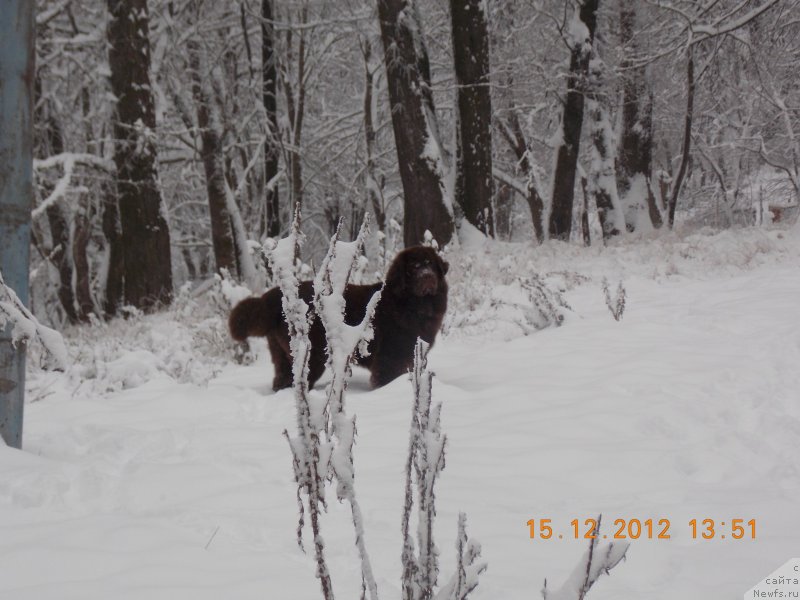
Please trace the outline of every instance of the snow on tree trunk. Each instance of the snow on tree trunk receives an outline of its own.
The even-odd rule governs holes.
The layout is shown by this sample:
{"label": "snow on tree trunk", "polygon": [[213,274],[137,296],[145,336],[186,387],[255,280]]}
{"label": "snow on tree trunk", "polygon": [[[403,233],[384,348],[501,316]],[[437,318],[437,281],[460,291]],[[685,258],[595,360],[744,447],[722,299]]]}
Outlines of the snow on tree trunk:
{"label": "snow on tree trunk", "polygon": [[526,175],[526,183],[525,187],[515,186],[525,197],[529,206],[536,240],[540,243],[545,241],[544,202],[540,191],[541,187],[537,175],[537,167],[533,162],[530,144],[522,130],[520,122],[518,109],[512,106],[507,122],[498,118],[501,133],[515,154],[522,173]]}
{"label": "snow on tree trunk", "polygon": [[384,57],[399,168],[404,194],[404,242],[406,246],[420,244],[424,238],[425,231],[429,231],[442,247],[450,241],[454,232],[454,219],[452,202],[447,183],[448,168],[439,135],[430,83],[430,68],[414,0],[378,0],[378,12],[384,49]]}
{"label": "snow on tree trunk", "polygon": [[556,161],[553,177],[549,223],[549,236],[554,239],[569,240],[571,232],[577,166],[584,109],[584,98],[589,64],[597,21],[598,0],[582,0],[573,15],[566,33],[567,42],[570,48],[570,60],[567,78],[567,91],[561,118],[561,133],[556,152]]}
{"label": "snow on tree trunk", "polygon": [[662,219],[650,182],[651,178],[653,146],[652,95],[647,82],[647,72],[645,67],[635,65],[638,47],[635,31],[636,12],[632,0],[622,0],[620,11],[620,42],[622,53],[620,64],[622,87],[621,127],[617,167],[617,187],[621,201],[627,230],[631,231],[662,226]]}
{"label": "snow on tree trunk", "polygon": [[158,182],[155,136],[155,109],[149,74],[150,64],[150,48],[148,34],[149,19],[147,0],[107,0],[110,16],[107,32],[111,88],[116,100],[113,133],[115,142],[114,157],[117,169],[117,188],[124,267],[124,302],[140,308],[148,309],[170,301],[172,296],[172,281],[170,236]]}
{"label": "snow on tree trunk", "polygon": [[603,234],[603,239],[607,240],[623,231],[625,226],[617,192],[614,133],[607,113],[599,95],[600,81],[600,66],[595,58],[590,66],[591,76],[591,91],[588,97],[588,112],[592,145],[589,171],[587,179],[587,191],[589,196],[594,199]]}
{"label": "snow on tree trunk", "polygon": [[224,153],[221,126],[213,92],[209,87],[207,70],[209,66],[201,42],[192,38],[187,44],[192,72],[192,92],[196,106],[198,128],[201,140],[201,157],[204,169],[211,226],[212,242],[217,270],[225,269],[231,274],[237,277],[241,276],[237,258],[226,194],[226,183],[224,168]]}
{"label": "snow on tree trunk", "polygon": [[450,0],[453,56],[456,81],[456,158],[454,196],[464,212],[465,218],[485,235],[494,236],[492,156],[492,110],[489,73],[490,65],[489,40],[485,0]]}
{"label": "snow on tree trunk", "polygon": [[[45,209],[51,237],[51,247],[48,257],[58,272],[58,288],[57,295],[66,316],[67,322],[74,324],[79,320],[75,305],[75,298],[72,286],[73,268],[70,251],[71,247],[69,219],[67,211],[61,203],[54,203]],[[60,124],[53,113],[52,102],[41,100],[41,78],[38,72],[34,84],[36,97],[34,118],[36,126],[34,137],[34,155],[40,160],[52,155],[58,155],[64,152],[63,134]]]}

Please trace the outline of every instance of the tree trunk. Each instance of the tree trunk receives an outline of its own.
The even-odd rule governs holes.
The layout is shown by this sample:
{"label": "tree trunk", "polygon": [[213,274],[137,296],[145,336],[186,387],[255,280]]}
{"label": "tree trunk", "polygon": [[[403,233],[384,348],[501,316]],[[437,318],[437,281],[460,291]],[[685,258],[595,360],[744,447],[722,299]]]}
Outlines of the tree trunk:
{"label": "tree trunk", "polygon": [[494,235],[492,156],[492,140],[491,127],[492,111],[489,74],[490,60],[488,26],[484,0],[450,0],[452,24],[452,42],[456,84],[456,167],[454,197],[462,208],[467,220],[485,234],[490,236]]}
{"label": "tree trunk", "polygon": [[161,303],[168,303],[172,296],[172,282],[170,236],[157,179],[157,158],[154,140],[155,118],[154,103],[149,77],[150,55],[147,0],[107,0],[110,16],[107,34],[109,46],[109,62],[112,92],[116,98],[116,110],[114,118],[115,160],[117,171],[117,188],[124,270],[124,301],[138,308],[151,309]]}
{"label": "tree trunk", "polygon": [[[71,245],[69,219],[67,213],[60,200],[46,208],[45,212],[50,230],[52,246],[48,257],[58,272],[58,290],[57,295],[64,311],[68,322],[74,324],[79,321],[75,306],[75,299],[72,286],[73,271],[71,257]],[[36,153],[40,159],[64,152],[63,139],[59,124],[52,114],[45,114],[43,102],[38,105],[36,112],[36,119],[40,125],[45,127],[44,135],[36,142]],[[36,87],[39,88],[39,81],[37,77]],[[47,148],[43,147],[47,143]]]}
{"label": "tree trunk", "polygon": [[74,224],[74,238],[72,250],[76,278],[75,289],[78,308],[78,316],[81,321],[87,321],[89,316],[94,310],[90,286],[90,272],[87,254],[87,249],[91,236],[91,227],[88,217],[80,211],[75,217]]}
{"label": "tree trunk", "polygon": [[[584,189],[585,195],[594,198],[604,242],[621,233],[625,226],[617,187],[616,176],[614,138],[613,128],[608,114],[602,102],[604,97],[601,93],[602,83],[600,63],[596,63],[598,68],[590,67],[589,91],[587,96],[590,137],[592,145],[589,171]],[[584,210],[584,218],[588,214],[587,199]]]}
{"label": "tree trunk", "polygon": [[279,238],[281,231],[279,192],[277,177],[279,171],[280,137],[277,118],[277,54],[275,50],[275,37],[273,25],[274,15],[272,0],[262,0],[261,10],[262,22],[261,28],[262,34],[262,101],[266,114],[267,141],[264,148],[265,160],[265,227],[263,232],[269,237]]}
{"label": "tree trunk", "polygon": [[51,261],[58,271],[59,282],[57,295],[66,315],[68,322],[74,324],[80,322],[75,305],[75,298],[72,287],[72,278],[73,274],[70,237],[70,229],[66,212],[59,202],[45,209],[50,229],[52,242],[52,249],[49,255]]}
{"label": "tree trunk", "polygon": [[234,277],[240,277],[237,267],[236,252],[231,225],[231,217],[227,208],[225,171],[221,127],[216,109],[214,95],[203,80],[204,75],[210,78],[211,74],[203,72],[209,66],[204,58],[204,50],[197,40],[189,40],[187,45],[192,71],[192,91],[196,106],[197,119],[202,148],[201,155],[205,175],[213,246],[217,271],[224,269]]}
{"label": "tree trunk", "polygon": [[574,16],[570,34],[574,38],[569,41],[571,51],[569,71],[567,79],[567,92],[561,120],[561,141],[558,147],[555,170],[553,176],[551,207],[549,221],[549,236],[554,239],[569,240],[571,231],[576,171],[580,145],[580,138],[583,121],[584,103],[584,95],[592,46],[596,29],[599,0],[583,0],[580,4],[579,13]]}
{"label": "tree trunk", "polygon": [[110,186],[104,185],[103,190],[104,197],[102,219],[102,229],[108,245],[108,265],[105,280],[105,295],[103,309],[107,318],[116,315],[118,307],[122,304],[123,299],[124,267],[124,259],[122,233],[119,218],[119,209],[116,195],[110,190]]}
{"label": "tree trunk", "polygon": [[642,66],[634,66],[633,62],[637,49],[634,34],[636,15],[633,0],[622,0],[620,14],[620,43],[623,54],[620,65],[622,73],[622,99],[621,126],[617,170],[617,186],[621,200],[627,231],[634,231],[640,219],[639,213],[646,212],[653,226],[660,227],[662,223],[661,214],[657,207],[651,183],[653,145],[652,136],[652,94],[646,80],[646,69]]}
{"label": "tree trunk", "polygon": [[[73,324],[78,322],[78,316],[76,311],[72,286],[72,263],[70,259],[70,238],[69,219],[61,202],[57,202],[48,207],[45,211],[50,230],[52,245],[48,257],[58,272],[59,279],[57,295],[66,316],[66,321]],[[64,150],[63,135],[60,125],[53,113],[52,103],[42,98],[41,79],[38,72],[34,84],[35,95],[34,134],[34,155],[41,160],[52,155],[61,154]]]}
{"label": "tree trunk", "polygon": [[693,49],[690,44],[687,53],[687,104],[685,116],[684,131],[684,136],[682,148],[682,156],[679,170],[674,182],[672,192],[669,200],[668,213],[668,222],[669,228],[673,228],[677,202],[690,157],[692,123],[693,119],[693,107],[695,88],[694,72]]}
{"label": "tree trunk", "polygon": [[589,115],[591,123],[592,156],[591,167],[588,177],[588,194],[594,198],[601,227],[604,241],[608,240],[612,237],[620,234],[624,223],[621,213],[620,204],[615,178],[614,158],[612,152],[612,131],[606,112],[601,105],[599,99],[592,98],[589,103]]}
{"label": "tree trunk", "polygon": [[500,130],[509,145],[514,152],[521,170],[527,176],[527,190],[526,199],[529,206],[536,241],[541,243],[545,240],[544,221],[544,203],[537,184],[536,178],[531,160],[530,146],[522,131],[517,110],[512,105],[508,123],[498,120]]}
{"label": "tree trunk", "polygon": [[[289,123],[288,131],[290,139],[286,158],[290,188],[292,214],[296,214],[298,210],[302,211],[303,198],[302,159],[301,143],[305,113],[306,85],[306,61],[307,57],[306,30],[301,27],[297,47],[296,83],[290,80],[287,72],[284,77],[284,85]],[[288,52],[287,64],[291,62],[291,55],[294,49],[294,32],[290,27],[286,33],[286,45]],[[308,6],[303,6],[300,10],[299,25],[305,25],[308,20]]]}
{"label": "tree trunk", "polygon": [[404,242],[407,247],[423,243],[425,231],[429,231],[441,247],[452,239],[454,231],[453,207],[446,191],[445,176],[446,165],[438,130],[430,83],[430,72],[428,58],[419,24],[417,12],[412,0],[377,0],[393,126],[400,173],[404,194]]}
{"label": "tree trunk", "polygon": [[365,175],[365,190],[368,202],[372,209],[375,221],[380,232],[384,232],[386,227],[386,216],[383,195],[383,185],[378,179],[375,157],[376,132],[374,126],[373,103],[374,71],[371,62],[372,49],[370,39],[365,36],[361,41],[361,45],[365,68],[365,86],[363,108],[364,114],[363,118],[365,133],[365,152],[366,156]]}

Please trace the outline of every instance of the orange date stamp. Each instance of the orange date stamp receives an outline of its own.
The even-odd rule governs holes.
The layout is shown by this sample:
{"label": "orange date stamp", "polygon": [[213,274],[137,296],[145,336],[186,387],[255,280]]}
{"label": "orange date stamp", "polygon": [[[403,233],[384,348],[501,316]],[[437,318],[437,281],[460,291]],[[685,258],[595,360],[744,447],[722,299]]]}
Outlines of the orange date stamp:
{"label": "orange date stamp", "polygon": [[[620,518],[613,521],[612,533],[599,535],[599,520],[594,518],[573,519],[559,531],[555,531],[553,520],[548,518],[541,519],[531,519],[527,522],[530,538],[543,540],[554,539],[597,539],[630,540],[642,539],[655,540],[670,540],[674,531],[672,521],[667,518],[628,519]],[[756,540],[756,519],[735,518],[722,520],[707,519],[693,519],[680,526],[686,526],[692,539],[710,540],[715,539]]]}

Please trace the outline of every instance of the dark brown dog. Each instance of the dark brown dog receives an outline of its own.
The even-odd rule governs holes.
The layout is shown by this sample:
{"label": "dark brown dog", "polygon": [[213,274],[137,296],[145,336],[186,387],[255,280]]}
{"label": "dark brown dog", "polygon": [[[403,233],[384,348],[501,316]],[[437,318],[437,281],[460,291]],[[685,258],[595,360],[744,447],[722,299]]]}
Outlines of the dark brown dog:
{"label": "dark brown dog", "polygon": [[[447,306],[447,285],[445,277],[449,265],[431,248],[418,246],[405,249],[396,256],[387,273],[384,290],[376,308],[373,322],[374,337],[369,346],[369,356],[357,358],[357,362],[371,371],[370,381],[373,387],[383,386],[411,368],[415,343],[418,337],[432,345],[441,326]],[[237,304],[229,316],[229,327],[232,337],[239,342],[250,336],[266,337],[275,371],[272,387],[276,390],[292,386],[291,358],[288,329],[282,310],[282,293],[276,286],[259,298],[248,298]],[[356,326],[363,318],[370,298],[380,290],[381,283],[366,285],[348,285],[345,290],[345,323]],[[324,372],[326,360],[326,339],[324,329],[318,318],[314,318],[309,334],[312,349],[309,364],[309,388],[313,386]],[[306,303],[311,304],[313,297],[313,282],[306,281],[299,284],[299,295]]]}

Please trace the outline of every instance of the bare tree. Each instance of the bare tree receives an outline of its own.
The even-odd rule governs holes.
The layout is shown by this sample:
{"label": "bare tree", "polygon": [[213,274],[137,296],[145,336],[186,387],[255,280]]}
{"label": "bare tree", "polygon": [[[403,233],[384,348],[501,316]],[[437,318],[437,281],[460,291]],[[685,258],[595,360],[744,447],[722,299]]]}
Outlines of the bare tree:
{"label": "bare tree", "polygon": [[564,101],[561,122],[561,137],[557,147],[555,169],[552,176],[552,191],[549,221],[549,236],[554,239],[568,240],[571,232],[575,184],[584,108],[584,93],[588,74],[589,62],[597,24],[597,13],[600,0],[580,0],[565,33],[567,43],[570,49],[570,61],[567,79],[567,92]]}
{"label": "bare tree", "polygon": [[266,123],[268,140],[264,152],[265,209],[264,232],[269,237],[277,238],[281,231],[281,220],[278,182],[280,149],[280,131],[278,125],[277,100],[278,60],[275,37],[273,0],[262,0],[261,7],[262,61],[262,102],[266,115]]}
{"label": "bare tree", "polygon": [[399,169],[404,191],[404,242],[407,247],[424,241],[425,230],[429,231],[441,246],[448,244],[454,233],[454,219],[451,199],[446,189],[446,159],[441,142],[432,95],[429,60],[420,25],[419,17],[414,0],[378,0],[378,11],[384,48],[384,56]]}
{"label": "bare tree", "polygon": [[622,55],[620,66],[622,82],[621,126],[617,167],[617,185],[622,201],[627,231],[633,231],[636,227],[640,213],[646,214],[654,227],[661,227],[662,220],[651,185],[651,178],[653,147],[653,97],[646,78],[646,66],[636,64],[635,60],[640,53],[635,35],[636,15],[635,4],[630,0],[620,0],[619,32]]}
{"label": "bare tree", "polygon": [[454,68],[457,86],[456,91],[456,164],[454,197],[462,208],[466,219],[486,235],[494,236],[492,156],[492,139],[491,130],[492,110],[489,73],[490,68],[489,39],[486,9],[486,3],[481,0],[450,0]]}
{"label": "bare tree", "polygon": [[668,208],[668,224],[671,229],[674,225],[676,207],[686,171],[690,155],[691,143],[692,125],[694,113],[694,99],[696,86],[694,72],[694,55],[692,45],[689,45],[686,52],[686,79],[687,83],[686,102],[686,110],[684,120],[683,139],[680,165],[672,187],[672,192],[669,199]]}
{"label": "bare tree", "polygon": [[207,61],[205,49],[198,39],[189,39],[188,44],[192,75],[192,91],[196,105],[197,121],[201,143],[201,156],[204,169],[210,217],[212,240],[217,271],[224,269],[235,276],[241,275],[237,264],[234,234],[231,225],[231,217],[227,204],[228,184],[225,177],[224,152],[221,125],[213,93],[205,76]]}
{"label": "bare tree", "polygon": [[172,280],[170,236],[157,179],[156,150],[154,138],[155,110],[149,73],[150,65],[150,49],[148,33],[149,19],[147,0],[107,0],[110,17],[108,28],[109,58],[111,86],[116,99],[116,112],[113,126],[115,142],[114,158],[117,168],[117,189],[124,268],[124,301],[134,306],[148,309],[172,299]]}

